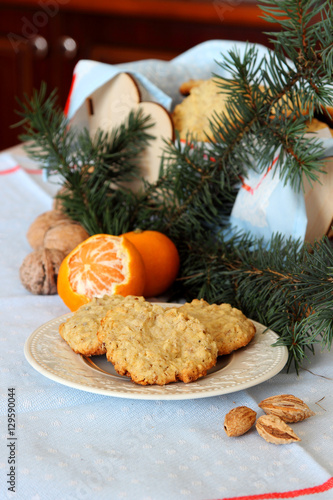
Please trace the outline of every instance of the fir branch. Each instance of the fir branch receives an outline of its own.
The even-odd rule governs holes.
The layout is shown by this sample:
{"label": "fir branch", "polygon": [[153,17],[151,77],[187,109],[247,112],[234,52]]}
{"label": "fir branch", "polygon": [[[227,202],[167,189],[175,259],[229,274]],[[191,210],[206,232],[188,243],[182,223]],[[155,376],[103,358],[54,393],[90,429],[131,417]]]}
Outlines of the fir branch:
{"label": "fir branch", "polygon": [[[228,161],[238,162],[240,169],[242,161],[253,168],[253,155],[257,161],[257,168],[263,172],[270,163],[274,152],[281,151],[279,159],[273,169],[285,182],[289,182],[297,190],[302,187],[304,177],[311,182],[318,180],[318,176],[323,170],[323,147],[321,141],[315,138],[307,140],[305,121],[313,117],[315,112],[325,110],[333,95],[330,84],[332,68],[327,57],[332,46],[332,7],[327,7],[328,2],[319,7],[313,8],[313,0],[285,0],[281,1],[265,0],[269,7],[262,7],[267,13],[266,20],[274,21],[278,20],[285,30],[281,33],[270,33],[276,50],[262,60],[260,69],[258,63],[258,49],[249,45],[242,58],[237,50],[232,50],[219,63],[223,71],[228,74],[228,79],[215,75],[221,90],[229,95],[227,112],[211,122],[215,140],[222,138],[214,149],[215,155],[229,155]],[[323,19],[311,25],[312,17],[322,12]],[[232,155],[237,146],[241,145],[242,156]],[[327,64],[323,64],[323,53],[326,57]],[[287,60],[286,55],[291,57],[292,61]]]}
{"label": "fir branch", "polygon": [[61,171],[68,168],[67,161],[69,153],[72,149],[75,136],[74,132],[68,129],[68,123],[61,108],[57,104],[57,90],[55,89],[46,97],[47,88],[45,83],[42,83],[39,91],[34,90],[31,99],[26,95],[23,101],[18,100],[20,109],[15,112],[22,118],[15,126],[23,126],[24,131],[18,138],[25,144],[25,148],[29,156],[43,167],[53,168]]}
{"label": "fir branch", "polygon": [[63,191],[58,195],[68,216],[82,224],[90,234],[105,232],[119,234],[129,230],[131,208],[135,206],[135,194],[123,184],[140,176],[140,156],[154,136],[148,134],[152,124],[149,116],[144,116],[141,110],[129,114],[126,122],[110,132],[97,131],[95,137],[91,138],[87,129],[78,132],[69,126],[69,122],[56,102],[56,91],[51,92],[50,96],[46,98],[46,85],[42,84],[39,92],[34,91],[32,98],[25,97],[25,101],[19,103],[21,108],[17,113],[23,118],[18,125],[23,125],[25,133],[20,136],[30,157],[37,161],[51,175],[58,174],[63,180]]}
{"label": "fir branch", "polygon": [[148,228],[160,231],[168,235],[181,246],[182,242],[192,238],[194,234],[200,234],[202,238],[208,232],[217,231],[219,226],[223,227],[228,223],[230,214],[238,189],[238,171],[230,168],[228,173],[221,171],[221,162],[217,162],[211,156],[207,145],[194,142],[189,137],[184,146],[180,141],[166,144],[159,180],[154,184],[146,183],[144,192],[137,195],[137,203],[132,212],[131,224],[142,229]]}
{"label": "fir branch", "polygon": [[277,344],[287,345],[289,352],[289,366],[293,360],[297,372],[308,351],[313,351],[315,343],[321,342],[323,348],[330,348],[332,343],[333,317],[331,312],[333,297],[333,250],[326,237],[309,247],[293,240],[284,241],[280,235],[273,236],[268,246],[245,235],[239,235],[232,240],[215,243],[215,248],[210,244],[203,246],[201,241],[197,246],[193,241],[187,257],[183,262],[180,282],[188,299],[193,297],[204,298],[212,303],[228,302],[244,311],[248,316],[274,330],[280,337]]}
{"label": "fir branch", "polygon": [[325,110],[332,100],[331,76],[333,65],[333,8],[328,0],[319,6],[315,0],[262,0],[262,9],[268,21],[281,23],[282,32],[269,34],[276,49],[260,62],[257,48],[249,45],[242,58],[236,49],[221,58],[220,67],[229,75],[228,79],[215,75],[221,90],[229,95],[226,114],[211,113],[211,140],[204,144],[195,143],[190,136],[184,145],[178,140],[165,146],[159,179],[153,184],[144,181],[144,189],[134,193],[122,183],[140,174],[140,153],[151,139],[148,118],[131,113],[128,122],[109,134],[101,131],[92,139],[87,131],[78,134],[69,124],[61,109],[57,108],[55,90],[47,99],[45,87],[21,104],[20,116],[25,132],[21,139],[28,142],[27,152],[51,174],[56,173],[64,179],[64,190],[59,194],[68,215],[79,222],[92,234],[101,232],[120,234],[135,228],[159,230],[170,236],[175,242],[181,256],[181,275],[176,284],[176,293],[185,295],[188,300],[201,296],[209,302],[228,302],[241,309],[248,315],[275,330],[280,336],[278,341],[289,348],[289,365],[293,360],[297,371],[308,352],[314,352],[315,343],[321,342],[323,347],[330,348],[332,341],[332,250],[326,239],[318,242],[311,248],[275,235],[268,246],[246,234],[241,233],[226,239],[230,215],[239,186],[239,178],[244,176],[250,167],[262,172],[271,164],[277,150],[281,153],[273,169],[274,173],[297,189],[301,188],[304,176],[311,182],[316,182],[322,169],[323,146],[319,140],[306,138],[306,120]]}

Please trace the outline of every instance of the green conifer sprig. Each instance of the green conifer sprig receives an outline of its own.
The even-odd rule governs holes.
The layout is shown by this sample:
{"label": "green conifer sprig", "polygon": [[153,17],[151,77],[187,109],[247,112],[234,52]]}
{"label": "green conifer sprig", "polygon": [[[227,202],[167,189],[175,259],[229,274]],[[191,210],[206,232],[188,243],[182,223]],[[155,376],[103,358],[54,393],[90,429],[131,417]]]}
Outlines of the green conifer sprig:
{"label": "green conifer sprig", "polygon": [[[266,21],[281,23],[283,31],[269,34],[276,50],[258,61],[258,49],[250,45],[242,58],[236,49],[229,52],[220,63],[221,68],[228,73],[228,78],[215,77],[222,91],[230,96],[226,115],[221,116],[222,128],[217,119],[212,124],[216,141],[216,155],[222,155],[230,144],[241,144],[242,157],[232,159],[242,162],[248,158],[247,165],[251,165],[251,157],[254,145],[258,171],[263,171],[272,160],[275,152],[280,151],[279,159],[272,169],[286,182],[290,182],[295,189],[300,189],[303,185],[304,176],[311,183],[317,180],[323,168],[323,147],[320,140],[314,138],[306,138],[306,121],[313,118],[315,112],[325,113],[332,100],[331,76],[332,72],[332,19],[332,5],[328,2],[320,3],[310,0],[286,0],[282,1],[266,0],[260,6],[266,13]],[[314,18],[320,15],[320,20],[311,25]]]}
{"label": "green conifer sprig", "polygon": [[162,231],[173,239],[180,253],[181,271],[173,292],[190,300],[199,296],[216,303],[228,302],[243,310],[246,314],[273,329],[279,334],[279,342],[289,348],[289,366],[293,360],[298,371],[308,352],[314,352],[317,342],[327,349],[331,347],[333,330],[331,313],[333,302],[332,250],[326,238],[309,247],[275,234],[267,246],[247,234],[240,233],[229,237],[229,218],[239,187],[239,181],[251,167],[263,173],[279,150],[279,160],[274,166],[274,173],[297,189],[301,188],[304,177],[314,184],[323,168],[323,145],[318,139],[306,137],[306,121],[319,112],[325,115],[333,96],[331,81],[333,62],[333,8],[330,1],[320,2],[312,0],[262,0],[261,5],[267,21],[280,23],[283,31],[269,34],[276,50],[260,61],[256,47],[249,45],[241,57],[236,49],[221,57],[220,67],[229,74],[228,78],[215,77],[223,92],[229,95],[226,114],[212,113],[210,140],[199,144],[189,135],[184,145],[177,140],[165,145],[159,177],[156,183],[143,182],[143,189],[135,193],[125,187],[124,182],[140,174],[140,155],[151,139],[149,118],[132,113],[127,122],[109,135],[101,131],[92,139],[87,131],[79,133],[68,127],[68,122],[57,105],[55,91],[47,99],[45,87],[21,104],[20,114],[25,131],[21,139],[27,142],[27,152],[51,174],[56,173],[64,179],[64,189],[59,196],[68,215],[79,222],[92,234],[101,232],[120,234],[137,227]]}
{"label": "green conifer sprig", "polygon": [[123,184],[140,176],[140,157],[153,137],[149,131],[153,124],[149,117],[143,115],[142,111],[130,113],[126,122],[109,133],[99,130],[92,139],[86,129],[78,132],[69,126],[69,121],[64,115],[62,108],[57,104],[57,95],[55,89],[47,98],[46,93],[46,85],[42,84],[39,91],[34,91],[30,100],[27,96],[20,104],[21,108],[17,113],[23,118],[15,126],[23,126],[24,132],[20,136],[30,157],[44,167],[51,179],[55,173],[62,179],[63,188],[58,197],[61,201],[68,216],[82,224],[90,234],[105,232],[119,234],[129,229],[130,220],[129,215],[136,202],[134,193]]}
{"label": "green conifer sprig", "polygon": [[313,352],[315,344],[320,343],[322,348],[331,348],[333,336],[333,250],[327,237],[311,246],[291,239],[286,241],[281,235],[274,235],[268,245],[245,234],[238,234],[231,240],[213,244],[191,241],[191,250],[182,263],[182,276],[179,280],[184,286],[183,293],[190,301],[193,297],[204,298],[210,302],[227,302],[239,308],[249,316],[279,333],[278,345],[287,345],[289,352],[289,365],[293,362],[298,371],[308,351]]}

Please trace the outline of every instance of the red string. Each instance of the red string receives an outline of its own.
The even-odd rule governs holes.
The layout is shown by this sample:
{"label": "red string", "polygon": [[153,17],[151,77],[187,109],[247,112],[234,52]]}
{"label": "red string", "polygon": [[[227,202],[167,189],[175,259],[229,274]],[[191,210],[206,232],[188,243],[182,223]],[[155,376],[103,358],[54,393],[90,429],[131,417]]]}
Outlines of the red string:
{"label": "red string", "polygon": [[266,172],[261,179],[257,185],[253,188],[247,184],[245,182],[243,177],[241,176],[239,176],[240,179],[242,183],[242,188],[249,192],[252,196],[257,188],[258,189],[265,178],[271,170],[274,165],[277,161],[279,157],[279,154],[273,161],[271,165],[268,168]]}
{"label": "red string", "polygon": [[218,500],[268,500],[281,499],[296,498],[303,495],[310,495],[324,492],[329,490],[333,488],[333,476],[329,480],[322,484],[312,487],[296,490],[284,492],[276,492],[260,494],[232,497],[226,497],[222,499],[215,499]]}
{"label": "red string", "polygon": [[6,175],[14,173],[19,170],[21,169],[28,173],[29,174],[35,174],[39,175],[42,174],[42,169],[33,169],[23,168],[19,165],[16,165],[16,166],[3,170],[0,171],[0,175]]}

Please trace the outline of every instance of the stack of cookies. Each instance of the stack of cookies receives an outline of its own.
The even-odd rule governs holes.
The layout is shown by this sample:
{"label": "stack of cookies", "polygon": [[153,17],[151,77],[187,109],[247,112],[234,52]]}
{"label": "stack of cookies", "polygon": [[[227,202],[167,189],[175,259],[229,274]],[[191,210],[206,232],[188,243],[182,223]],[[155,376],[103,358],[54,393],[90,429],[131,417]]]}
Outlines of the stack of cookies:
{"label": "stack of cookies", "polygon": [[143,385],[164,385],[175,381],[192,382],[206,375],[208,370],[214,366],[219,355],[224,355],[247,345],[255,335],[255,326],[240,310],[233,308],[228,304],[212,305],[203,300],[195,300],[182,306],[165,308],[160,305],[148,302],[142,297],[129,296],[125,297],[114,295],[95,299],[80,308],[59,327],[60,334],[74,352],[87,356],[106,354],[107,359],[112,363],[119,374],[128,376],[136,383]]}

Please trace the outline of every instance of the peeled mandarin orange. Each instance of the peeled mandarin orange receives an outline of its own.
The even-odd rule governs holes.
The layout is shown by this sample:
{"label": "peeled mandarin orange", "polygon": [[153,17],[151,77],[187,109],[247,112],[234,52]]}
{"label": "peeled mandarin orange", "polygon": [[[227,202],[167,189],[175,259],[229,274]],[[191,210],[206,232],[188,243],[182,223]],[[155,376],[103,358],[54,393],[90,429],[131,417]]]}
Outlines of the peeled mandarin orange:
{"label": "peeled mandarin orange", "polygon": [[170,238],[158,231],[144,230],[134,230],[123,235],[133,243],[142,256],[146,271],[146,282],[143,293],[144,297],[151,297],[159,295],[165,292],[172,284],[176,278],[180,267],[180,260],[177,248]]}
{"label": "peeled mandarin orange", "polygon": [[64,259],[59,270],[57,284],[58,294],[71,311],[75,311],[82,305],[88,302],[94,297],[117,294],[125,296],[130,295],[143,295],[145,283],[145,267],[140,253],[130,241],[124,237],[105,234],[98,234],[90,237],[81,243],[70,253]]}

